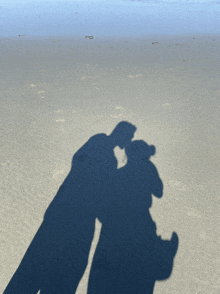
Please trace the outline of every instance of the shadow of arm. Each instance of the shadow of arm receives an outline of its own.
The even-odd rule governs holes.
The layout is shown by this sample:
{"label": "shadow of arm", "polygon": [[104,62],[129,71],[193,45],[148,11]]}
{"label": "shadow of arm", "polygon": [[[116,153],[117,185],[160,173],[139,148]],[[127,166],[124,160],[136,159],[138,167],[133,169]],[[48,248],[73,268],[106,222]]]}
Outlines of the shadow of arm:
{"label": "shadow of arm", "polygon": [[152,194],[158,198],[161,198],[163,195],[163,184],[161,180],[157,171],[156,167],[152,164],[151,168],[152,170]]}

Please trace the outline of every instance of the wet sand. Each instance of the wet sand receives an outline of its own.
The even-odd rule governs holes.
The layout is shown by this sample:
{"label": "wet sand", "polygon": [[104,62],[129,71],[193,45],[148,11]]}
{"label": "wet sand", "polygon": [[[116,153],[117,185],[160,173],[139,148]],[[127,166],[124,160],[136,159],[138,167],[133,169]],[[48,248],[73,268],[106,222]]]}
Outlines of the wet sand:
{"label": "wet sand", "polygon": [[[152,159],[158,170],[164,185],[164,195],[162,199],[153,199],[151,214],[157,225],[157,234],[168,240],[174,230],[179,236],[179,246],[174,265],[172,275],[168,280],[156,283],[154,294],[179,293],[204,293],[217,294],[220,290],[220,259],[219,210],[220,116],[220,89],[219,85],[220,69],[219,51],[220,36],[203,35],[179,36],[164,36],[148,35],[140,38],[99,37],[89,38],[40,37],[28,38],[24,36],[0,39],[0,92],[1,102],[0,113],[1,127],[1,203],[0,212],[1,234],[0,259],[0,292],[2,293],[20,262],[26,250],[42,221],[44,213],[70,169],[72,156],[92,135],[103,132],[109,134],[118,122],[125,120],[135,124],[138,128],[134,139],[141,139],[156,146],[156,154]],[[87,272],[76,293],[86,293],[86,280]],[[119,168],[122,164],[123,152],[116,150],[119,160]],[[97,241],[100,224],[96,224],[95,240]]]}

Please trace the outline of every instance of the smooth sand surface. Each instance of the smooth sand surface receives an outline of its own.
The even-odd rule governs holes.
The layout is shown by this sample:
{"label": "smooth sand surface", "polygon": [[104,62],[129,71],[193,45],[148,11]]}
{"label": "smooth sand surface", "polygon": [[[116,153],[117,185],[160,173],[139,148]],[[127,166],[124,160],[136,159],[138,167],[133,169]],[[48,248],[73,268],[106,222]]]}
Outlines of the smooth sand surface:
{"label": "smooth sand surface", "polygon": [[[134,139],[141,139],[156,146],[156,154],[152,159],[158,170],[164,185],[164,195],[162,199],[153,199],[151,214],[157,225],[157,234],[168,240],[174,230],[179,236],[179,246],[171,276],[168,280],[156,283],[154,293],[159,294],[173,293],[188,294],[216,294],[220,292],[220,236],[219,232],[220,214],[219,195],[220,135],[220,61],[219,57],[220,37],[207,35],[177,36],[163,36],[149,35],[141,38],[76,38],[42,37],[29,39],[24,36],[9,39],[0,38],[0,89],[1,151],[0,155],[1,175],[1,196],[0,217],[1,231],[0,254],[0,292],[2,293],[20,262],[25,252],[42,221],[44,213],[70,169],[72,156],[92,135],[102,132],[109,134],[118,122],[125,120],[135,124],[138,128]],[[79,286],[77,293],[86,293],[86,277]],[[119,155],[119,167],[122,162],[123,152],[116,150]],[[96,239],[101,225],[97,223]]]}

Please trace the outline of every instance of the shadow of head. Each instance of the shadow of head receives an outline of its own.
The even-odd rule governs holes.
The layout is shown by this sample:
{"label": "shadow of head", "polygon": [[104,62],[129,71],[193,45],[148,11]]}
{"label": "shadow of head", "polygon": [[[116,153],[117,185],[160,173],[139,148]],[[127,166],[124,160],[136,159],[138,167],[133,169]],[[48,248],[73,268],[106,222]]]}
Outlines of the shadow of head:
{"label": "shadow of head", "polygon": [[133,137],[136,130],[136,127],[130,123],[129,123],[125,121],[120,121],[122,122],[118,123],[112,132],[109,136],[110,141],[113,146],[118,146],[122,149],[126,147],[131,141]]}
{"label": "shadow of head", "polygon": [[151,145],[149,145],[145,142],[142,140],[137,140],[133,141],[129,144],[126,147],[126,154],[129,161],[137,160],[138,161],[147,160],[156,153],[156,149],[155,146]]}

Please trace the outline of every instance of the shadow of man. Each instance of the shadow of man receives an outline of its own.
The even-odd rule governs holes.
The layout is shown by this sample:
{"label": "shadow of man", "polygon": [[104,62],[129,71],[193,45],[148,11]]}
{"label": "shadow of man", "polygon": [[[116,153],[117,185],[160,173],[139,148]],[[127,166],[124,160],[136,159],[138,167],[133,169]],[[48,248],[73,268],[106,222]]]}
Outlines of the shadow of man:
{"label": "shadow of man", "polygon": [[113,185],[114,174],[117,168],[117,161],[114,155],[113,149],[117,146],[123,148],[130,143],[136,130],[135,126],[127,122],[120,122],[109,136],[102,134],[98,134],[92,137],[77,151],[73,157],[71,170],[67,177],[64,181],[45,213],[43,222],[38,230],[24,256],[19,266],[5,290],[3,294],[35,294],[40,290],[40,294],[66,294],[75,293],[79,282],[86,268],[91,244],[93,238],[95,221],[97,216],[101,222],[105,217],[106,206],[108,205],[107,192]]}
{"label": "shadow of man", "polygon": [[88,289],[88,294],[132,294],[136,293],[141,294],[152,294],[156,280],[166,280],[172,272],[173,262],[178,246],[178,237],[174,232],[170,241],[162,240],[156,233],[156,226],[150,215],[149,209],[152,204],[152,194],[161,199],[163,192],[163,185],[156,168],[150,160],[150,156],[155,154],[155,146],[149,146],[143,141],[133,141],[125,147],[127,158],[127,164],[116,172],[113,176],[114,185],[108,191],[108,197],[111,201],[106,212],[106,216],[102,223],[102,229],[98,245],[94,256],[90,274]]}

